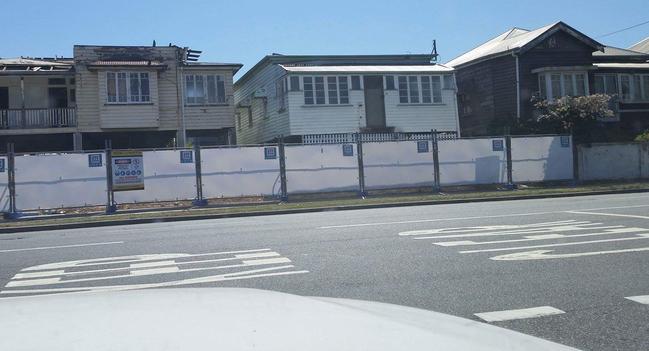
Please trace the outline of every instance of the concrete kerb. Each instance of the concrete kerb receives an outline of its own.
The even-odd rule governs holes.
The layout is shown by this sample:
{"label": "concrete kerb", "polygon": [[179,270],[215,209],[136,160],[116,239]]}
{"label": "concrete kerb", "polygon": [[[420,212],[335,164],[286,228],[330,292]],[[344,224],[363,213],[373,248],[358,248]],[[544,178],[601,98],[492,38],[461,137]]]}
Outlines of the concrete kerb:
{"label": "concrete kerb", "polygon": [[373,204],[347,205],[311,208],[231,213],[179,216],[152,218],[143,218],[89,222],[11,227],[0,228],[0,234],[9,234],[27,232],[85,228],[139,224],[173,222],[197,220],[217,219],[262,216],[320,212],[400,207],[431,205],[456,204],[464,203],[521,200],[586,196],[634,193],[642,193],[649,192],[649,189],[626,189],[624,190],[614,190],[551,194],[527,195],[518,195],[499,197],[493,197],[447,200],[432,200]]}

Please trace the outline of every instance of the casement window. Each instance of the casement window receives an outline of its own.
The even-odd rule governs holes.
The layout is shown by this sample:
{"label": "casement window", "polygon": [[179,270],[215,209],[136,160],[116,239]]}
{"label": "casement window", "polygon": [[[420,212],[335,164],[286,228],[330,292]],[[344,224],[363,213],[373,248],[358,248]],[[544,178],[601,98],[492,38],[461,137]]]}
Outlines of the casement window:
{"label": "casement window", "polygon": [[398,76],[399,102],[403,104],[421,104],[442,103],[442,98],[441,90],[442,88],[442,76]]}
{"label": "casement window", "polygon": [[326,76],[328,77],[318,76],[313,77],[307,76],[303,77],[304,101],[304,105],[323,105],[327,104],[332,105],[349,104],[349,93],[348,76]]}
{"label": "casement window", "polygon": [[394,76],[388,76],[385,76],[385,89],[388,90],[395,90],[395,85]]}
{"label": "casement window", "polygon": [[649,101],[649,74],[644,75],[618,74],[594,74],[594,92],[609,95],[618,95],[622,101]]}
{"label": "casement window", "polygon": [[106,72],[106,81],[107,103],[146,103],[150,102],[149,74],[145,72]]}
{"label": "casement window", "polygon": [[276,91],[276,95],[278,107],[278,110],[281,111],[285,110],[288,90],[288,81],[286,77],[285,77],[278,80],[275,85]]}
{"label": "casement window", "polygon": [[189,75],[185,75],[185,103],[188,105],[200,105],[221,104],[225,104],[225,84],[224,77],[220,75],[187,74]]}
{"label": "casement window", "polygon": [[455,89],[455,82],[453,76],[454,75],[444,75],[443,78],[444,89]]}
{"label": "casement window", "polygon": [[351,89],[354,90],[361,90],[361,81],[360,76],[354,75],[356,76],[351,76]]}
{"label": "casement window", "polygon": [[291,76],[290,79],[290,91],[300,91],[300,81],[299,76]]}
{"label": "casement window", "polygon": [[564,73],[560,72],[550,72],[546,73],[538,73],[539,94],[543,99],[556,99],[565,96],[582,96],[587,95],[588,89],[588,84],[586,72],[568,72]]}
{"label": "casement window", "polygon": [[594,74],[594,91],[600,94],[615,95],[619,95],[617,81],[617,76],[614,74]]}

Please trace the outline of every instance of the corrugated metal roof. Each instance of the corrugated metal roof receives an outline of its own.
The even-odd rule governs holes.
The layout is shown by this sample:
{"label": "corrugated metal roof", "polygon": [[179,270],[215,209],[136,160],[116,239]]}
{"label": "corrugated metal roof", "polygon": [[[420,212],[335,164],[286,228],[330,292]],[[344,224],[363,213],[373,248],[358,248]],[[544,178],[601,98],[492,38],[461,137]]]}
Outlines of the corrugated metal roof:
{"label": "corrugated metal roof", "polygon": [[5,59],[0,59],[0,65],[8,65],[31,66],[65,66],[70,65],[70,63],[53,61],[35,59],[25,58],[7,58]]}
{"label": "corrugated metal roof", "polygon": [[440,73],[445,72],[452,72],[454,69],[438,64],[433,65],[373,65],[333,66],[329,65],[323,66],[301,66],[279,65],[285,70],[289,72],[302,73],[363,73],[378,72],[382,73],[417,72],[436,72]]}
{"label": "corrugated metal roof", "polygon": [[599,68],[610,68],[631,69],[649,69],[649,62],[647,63],[595,63],[594,65]]}
{"label": "corrugated metal roof", "polygon": [[593,53],[593,56],[641,56],[646,54],[644,53],[632,50],[608,46],[604,46],[604,52],[602,52],[598,51]]}
{"label": "corrugated metal roof", "polygon": [[630,47],[628,48],[631,50],[644,53],[649,54],[649,37],[648,37],[643,40],[637,43]]}

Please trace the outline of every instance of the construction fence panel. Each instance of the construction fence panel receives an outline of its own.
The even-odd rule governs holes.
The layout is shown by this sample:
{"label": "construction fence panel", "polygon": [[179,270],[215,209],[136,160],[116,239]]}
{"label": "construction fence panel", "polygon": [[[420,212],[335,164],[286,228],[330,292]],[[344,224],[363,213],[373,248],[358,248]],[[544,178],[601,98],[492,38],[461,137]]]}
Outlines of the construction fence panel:
{"label": "construction fence panel", "polygon": [[439,141],[440,181],[441,185],[460,185],[483,184],[491,184],[502,183],[506,181],[506,163],[505,142],[504,138],[485,138],[483,139],[463,139]]}
{"label": "construction fence panel", "polygon": [[144,190],[115,191],[115,202],[122,203],[163,201],[189,200],[196,198],[196,183],[194,163],[181,163],[181,150],[156,150],[143,152]]}
{"label": "construction fence panel", "polygon": [[434,177],[434,167],[431,144],[430,140],[418,141],[378,142],[363,143],[363,158],[366,189],[378,189],[423,186],[432,186]]}
{"label": "construction fence panel", "polygon": [[[89,154],[78,153],[61,154],[23,155],[15,157],[16,187],[16,206],[18,210],[23,210],[45,208],[74,207],[93,205],[101,205],[106,203],[106,183],[105,154],[102,152]],[[90,166],[90,155],[102,155],[95,167]]]}
{"label": "construction fence panel", "polygon": [[287,187],[289,193],[321,192],[358,190],[358,169],[356,144],[330,144],[328,145],[303,145],[285,147],[287,176]]}
{"label": "construction fence panel", "polygon": [[532,182],[543,181],[566,180],[573,179],[573,160],[572,141],[570,136],[548,136],[544,137],[512,137],[512,158],[513,182]]}
{"label": "construction fence panel", "polygon": [[279,155],[277,146],[259,147],[215,148],[201,150],[203,194],[207,198],[270,195],[277,195],[280,190]]}

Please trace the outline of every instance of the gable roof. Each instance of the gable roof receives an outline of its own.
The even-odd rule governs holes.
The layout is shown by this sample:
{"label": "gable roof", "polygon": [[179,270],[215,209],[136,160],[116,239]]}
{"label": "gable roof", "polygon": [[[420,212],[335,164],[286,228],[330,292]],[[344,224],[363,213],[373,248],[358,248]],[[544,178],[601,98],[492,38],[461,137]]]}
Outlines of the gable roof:
{"label": "gable roof", "polygon": [[549,36],[559,31],[563,31],[581,41],[595,50],[604,50],[604,46],[591,38],[562,22],[558,22],[533,30],[528,30],[520,28],[513,28],[475,48],[446,63],[447,66],[456,67],[471,64],[482,60],[509,54],[513,52],[524,52],[535,46],[540,42]]}
{"label": "gable roof", "polygon": [[631,50],[644,53],[649,54],[649,36],[641,41],[635,44],[628,48]]}

